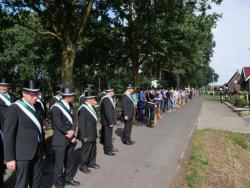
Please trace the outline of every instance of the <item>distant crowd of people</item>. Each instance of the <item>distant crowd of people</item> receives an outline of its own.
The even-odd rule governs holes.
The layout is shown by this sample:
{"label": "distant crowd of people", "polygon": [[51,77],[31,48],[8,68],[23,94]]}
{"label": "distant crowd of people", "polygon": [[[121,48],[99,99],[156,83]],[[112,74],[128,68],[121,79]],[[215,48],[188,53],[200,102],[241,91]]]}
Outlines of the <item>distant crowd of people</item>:
{"label": "distant crowd of people", "polygon": [[[101,167],[96,163],[98,131],[97,124],[99,121],[101,125],[100,134],[100,142],[103,146],[104,154],[113,157],[118,150],[113,146],[113,128],[117,123],[117,100],[115,97],[115,90],[111,85],[107,85],[104,91],[98,95],[92,85],[88,85],[78,100],[80,105],[77,110],[73,107],[77,100],[75,88],[71,85],[65,84],[58,85],[56,89],[56,95],[51,98],[48,106],[43,100],[41,93],[41,84],[35,80],[28,80],[24,82],[22,90],[22,97],[17,100],[14,95],[9,92],[10,84],[7,79],[0,79],[0,188],[4,188],[4,182],[3,180],[5,168],[15,171],[16,181],[15,188],[28,188],[26,187],[38,188],[42,187],[41,177],[45,167],[43,159],[46,153],[45,130],[49,118],[53,132],[51,146],[54,152],[54,180],[53,185],[57,188],[62,188],[68,185],[73,186],[81,186],[79,181],[74,180],[73,175],[74,158],[73,155],[74,149],[79,140],[81,143],[81,156],[79,168],[80,171],[87,174],[91,173],[90,168],[98,169]],[[188,100],[195,96],[199,95],[199,90],[195,89],[186,89],[178,90],[174,89],[152,88],[135,90],[134,86],[129,83],[121,97],[121,116],[124,123],[123,133],[120,140],[126,145],[131,145],[135,144],[131,137],[133,120],[136,120],[151,128],[155,127],[162,112],[171,112],[186,104]],[[100,116],[98,115],[97,111],[100,111]]]}

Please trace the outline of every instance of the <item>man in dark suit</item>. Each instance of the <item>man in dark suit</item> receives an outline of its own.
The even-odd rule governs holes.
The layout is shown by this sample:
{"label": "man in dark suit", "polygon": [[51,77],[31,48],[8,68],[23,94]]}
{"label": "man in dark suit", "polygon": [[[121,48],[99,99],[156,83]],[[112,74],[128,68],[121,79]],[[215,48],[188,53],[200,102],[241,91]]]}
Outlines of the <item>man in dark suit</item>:
{"label": "man in dark suit", "polygon": [[148,114],[147,121],[148,119],[147,124],[147,126],[150,128],[154,128],[153,124],[155,112],[156,107],[155,100],[155,96],[153,94],[154,91],[153,88],[151,88],[146,95],[147,107],[147,116]]}
{"label": "man in dark suit", "polygon": [[42,165],[43,147],[44,138],[43,135],[43,130],[42,119],[38,114],[35,106],[39,93],[39,83],[33,80],[29,80],[24,83],[22,94],[23,98],[17,101],[13,104],[9,106],[6,112],[4,124],[4,132],[3,136],[4,140],[4,154],[7,168],[12,171],[16,171],[16,183],[15,188],[27,188],[28,186],[36,188],[40,188],[41,186]]}
{"label": "man in dark suit", "polygon": [[81,156],[80,165],[79,170],[83,172],[88,174],[92,172],[88,169],[90,168],[99,169],[100,167],[96,162],[96,149],[97,129],[97,115],[95,110],[94,107],[96,104],[96,99],[95,92],[92,90],[86,90],[85,95],[85,103],[81,105],[78,111],[78,120],[79,132],[78,136],[81,141],[82,141]]}
{"label": "man in dark suit", "polygon": [[54,183],[55,188],[61,188],[67,185],[76,186],[80,186],[80,182],[75,181],[73,178],[73,173],[74,161],[73,157],[74,147],[76,140],[74,133],[76,128],[73,117],[73,113],[71,107],[75,100],[75,94],[76,96],[75,90],[72,86],[68,85],[63,85],[61,92],[62,100],[55,103],[51,108],[50,113],[51,111],[51,116],[53,132],[52,142],[52,146],[55,152],[55,160]]}
{"label": "man in dark suit", "polygon": [[85,103],[85,92],[89,90],[93,90],[93,85],[89,84],[87,84],[85,89],[83,93],[79,98],[79,104],[81,105]]}
{"label": "man in dark suit", "polygon": [[134,114],[134,105],[135,105],[132,94],[133,94],[134,90],[134,87],[130,84],[129,84],[126,91],[122,96],[122,118],[123,116],[125,126],[124,127],[122,140],[124,144],[129,145],[131,145],[135,143],[135,142],[131,140],[132,126],[132,122]]}
{"label": "man in dark suit", "polygon": [[9,88],[9,84],[7,80],[4,78],[3,77],[0,81],[0,186],[1,188],[4,187],[3,183],[3,179],[5,167],[4,162],[4,150],[2,137],[3,135],[3,131],[4,117],[7,107],[11,105],[14,101],[14,98],[8,92]]}
{"label": "man in dark suit", "polygon": [[111,86],[108,86],[107,90],[106,88],[106,95],[102,98],[100,103],[101,107],[101,115],[102,133],[101,138],[103,138],[104,150],[105,155],[113,156],[116,154],[113,152],[117,152],[118,150],[113,148],[112,138],[113,128],[114,125],[117,125],[117,118],[116,113],[115,104],[112,97],[114,96],[114,90]]}
{"label": "man in dark suit", "polygon": [[54,104],[62,99],[61,92],[63,85],[61,84],[59,85],[57,85],[56,90],[56,95],[51,98],[49,102],[49,111],[51,108]]}

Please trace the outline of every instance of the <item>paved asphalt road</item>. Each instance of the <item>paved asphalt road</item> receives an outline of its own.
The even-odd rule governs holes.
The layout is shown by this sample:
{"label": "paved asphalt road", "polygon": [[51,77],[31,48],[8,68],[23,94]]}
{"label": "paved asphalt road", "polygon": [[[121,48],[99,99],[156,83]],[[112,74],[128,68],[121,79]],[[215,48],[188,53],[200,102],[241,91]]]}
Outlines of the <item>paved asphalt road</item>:
{"label": "paved asphalt road", "polygon": [[[151,129],[144,126],[134,126],[132,137],[137,143],[132,146],[123,145],[120,140],[123,126],[118,126],[114,132],[114,146],[120,150],[114,158],[103,154],[102,146],[98,143],[98,150],[97,163],[101,165],[101,169],[96,170],[92,170],[92,173],[88,175],[82,173],[76,169],[75,179],[81,182],[81,188],[166,188],[170,187],[171,183],[174,178],[179,167],[178,162],[183,156],[189,139],[193,131],[196,127],[196,123],[202,104],[202,98],[197,98],[176,112],[172,112],[164,115],[160,120],[158,127]],[[51,183],[53,180],[53,166],[48,164],[49,175],[44,176],[43,185],[44,188],[51,187]],[[7,188],[13,187],[11,182],[13,182],[11,177],[7,182]],[[79,150],[75,150],[76,161],[78,161],[80,153]]]}

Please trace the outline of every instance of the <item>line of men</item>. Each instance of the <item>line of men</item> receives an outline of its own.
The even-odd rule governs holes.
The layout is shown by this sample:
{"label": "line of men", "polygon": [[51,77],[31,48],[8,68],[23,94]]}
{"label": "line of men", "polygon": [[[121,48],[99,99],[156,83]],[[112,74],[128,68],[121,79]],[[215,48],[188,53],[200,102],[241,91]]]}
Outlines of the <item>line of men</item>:
{"label": "line of men", "polygon": [[[3,178],[5,164],[8,170],[15,171],[16,177],[16,181],[15,188],[25,188],[29,186],[33,188],[40,188],[42,185],[41,179],[43,170],[43,157],[45,149],[45,134],[44,123],[46,119],[46,106],[40,101],[40,83],[35,80],[28,80],[24,82],[22,90],[22,99],[16,100],[9,92],[10,83],[4,78],[0,80],[0,118],[1,122],[0,135],[0,188],[4,187]],[[73,155],[74,149],[77,143],[77,139],[82,142],[81,151],[81,157],[79,170],[85,173],[91,173],[90,168],[97,169],[101,167],[96,162],[97,119],[96,106],[97,108],[96,92],[89,87],[84,92],[83,99],[79,108],[75,114],[73,106],[75,100],[76,94],[74,86],[69,85],[58,85],[57,95],[52,98],[49,104],[49,111],[53,132],[52,141],[51,145],[54,151],[55,156],[54,173],[54,186],[57,188],[62,188],[67,185],[76,186],[80,186],[80,182],[73,179],[73,172],[74,160]],[[113,87],[108,86],[103,94],[100,101],[101,121],[101,142],[104,146],[104,153],[113,157],[118,150],[113,147],[112,138],[113,127],[117,124],[116,108],[113,97],[115,95]],[[134,103],[132,95],[134,91],[134,87],[129,84],[126,91],[122,96],[122,116],[125,124],[122,138],[122,142],[127,145],[131,145],[135,143],[131,138],[132,126],[132,122],[134,114]]]}

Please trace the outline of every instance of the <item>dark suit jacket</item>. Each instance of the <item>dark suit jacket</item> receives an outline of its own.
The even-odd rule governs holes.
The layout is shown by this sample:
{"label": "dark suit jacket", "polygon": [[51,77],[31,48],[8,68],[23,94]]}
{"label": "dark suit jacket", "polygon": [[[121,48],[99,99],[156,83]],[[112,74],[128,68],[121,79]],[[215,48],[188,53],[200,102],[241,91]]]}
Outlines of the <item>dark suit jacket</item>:
{"label": "dark suit jacket", "polygon": [[[29,117],[29,116],[24,113],[17,104],[13,104],[7,108],[4,124],[4,148],[5,161],[20,160],[32,160],[35,155],[37,150],[38,142],[38,138],[40,141],[42,145],[44,141],[43,133],[43,131],[41,135],[38,128],[35,124]],[[38,119],[42,127],[42,119]],[[42,132],[43,130],[41,126]]]}
{"label": "dark suit jacket", "polygon": [[74,118],[72,114],[73,124],[71,124],[71,123],[68,119],[63,113],[57,106],[54,106],[51,110],[50,112],[51,116],[53,133],[52,142],[52,146],[66,146],[70,144],[71,143],[70,139],[69,139],[65,136],[67,131],[72,130],[74,131],[76,126],[75,127]]}
{"label": "dark suit jacket", "polygon": [[101,115],[101,124],[104,125],[108,125],[108,126],[112,125],[116,125],[117,123],[116,111],[112,103],[109,98],[107,98],[107,97],[103,99],[101,103],[101,109],[100,107]]}
{"label": "dark suit jacket", "polygon": [[[7,108],[8,107],[0,97],[0,129],[3,129],[4,120],[4,116]],[[15,102],[15,96],[10,94],[10,98],[12,103]]]}
{"label": "dark suit jacket", "polygon": [[54,96],[50,99],[49,104],[49,111],[53,105],[57,102],[60,101]]}
{"label": "dark suit jacket", "polygon": [[83,139],[87,138],[87,142],[91,142],[96,141],[97,135],[97,122],[96,120],[90,112],[84,107],[82,107],[78,113],[78,119],[79,133],[78,135],[79,139],[83,141]]}
{"label": "dark suit jacket", "polygon": [[134,105],[130,98],[125,94],[123,94],[122,97],[122,115],[123,117],[128,116],[129,119],[132,119],[133,118],[134,110]]}

